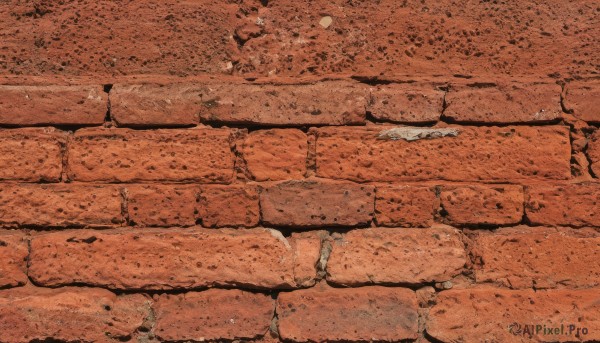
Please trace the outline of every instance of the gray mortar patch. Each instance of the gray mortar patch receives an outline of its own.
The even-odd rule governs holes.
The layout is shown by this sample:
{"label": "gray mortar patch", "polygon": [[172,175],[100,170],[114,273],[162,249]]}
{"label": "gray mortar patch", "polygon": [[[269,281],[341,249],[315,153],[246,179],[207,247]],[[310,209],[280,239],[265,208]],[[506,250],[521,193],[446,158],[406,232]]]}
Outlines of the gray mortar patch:
{"label": "gray mortar patch", "polygon": [[382,140],[400,140],[413,141],[423,139],[433,139],[445,137],[456,137],[459,133],[459,129],[449,128],[431,128],[409,127],[398,127],[379,132],[377,139]]}

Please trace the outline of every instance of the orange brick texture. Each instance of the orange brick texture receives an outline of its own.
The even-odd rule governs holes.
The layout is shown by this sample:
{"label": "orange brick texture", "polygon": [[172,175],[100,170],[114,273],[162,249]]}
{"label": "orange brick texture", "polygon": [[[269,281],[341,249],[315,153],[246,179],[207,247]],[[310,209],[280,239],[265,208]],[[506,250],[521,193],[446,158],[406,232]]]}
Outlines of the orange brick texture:
{"label": "orange brick texture", "polygon": [[0,2],[0,343],[67,342],[149,343],[170,342],[402,342],[425,343],[517,342],[600,342],[600,6],[592,1],[391,1],[322,0],[132,1],[5,1]]}

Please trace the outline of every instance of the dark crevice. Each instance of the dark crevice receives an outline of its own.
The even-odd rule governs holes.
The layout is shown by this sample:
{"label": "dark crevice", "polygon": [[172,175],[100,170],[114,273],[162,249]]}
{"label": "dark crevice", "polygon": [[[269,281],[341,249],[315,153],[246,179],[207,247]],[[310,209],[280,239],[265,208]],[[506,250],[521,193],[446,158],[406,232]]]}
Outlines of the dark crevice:
{"label": "dark crevice", "polygon": [[559,124],[563,123],[561,118],[557,118],[549,120],[541,121],[515,122],[495,122],[491,121],[489,122],[467,121],[459,121],[447,116],[443,113],[440,121],[450,125],[456,125],[476,127],[497,127],[520,126],[525,126],[529,127],[534,126],[550,126]]}
{"label": "dark crevice", "polygon": [[319,124],[264,124],[252,122],[227,122],[215,120],[208,120],[200,119],[200,124],[213,128],[220,128],[245,129],[250,132],[261,130],[282,129],[297,129],[307,133],[311,128],[334,127],[358,127],[365,126],[367,123],[356,123],[346,124],[342,126],[341,125]]}
{"label": "dark crevice", "polygon": [[113,84],[104,84],[103,87],[103,91],[108,94],[111,90],[113,86]]}
{"label": "dark crevice", "polygon": [[465,85],[472,88],[492,88],[497,87],[497,84],[492,82],[474,82],[476,83],[472,83]]}
{"label": "dark crevice", "polygon": [[163,289],[128,288],[126,289],[99,284],[83,282],[68,282],[58,285],[49,285],[35,281],[32,277],[29,277],[29,282],[36,287],[41,287],[51,289],[63,289],[73,287],[80,287],[104,289],[116,295],[121,295],[140,294],[149,296],[165,294],[175,295],[184,294],[191,292],[200,292],[212,289],[233,290],[239,289],[249,293],[271,295],[284,291],[293,291],[307,287],[283,287],[273,288],[261,287],[250,284],[241,283],[217,284],[212,284],[204,286],[198,286],[166,287]]}
{"label": "dark crevice", "polygon": [[378,77],[358,76],[351,76],[350,78],[361,83],[366,84],[372,86],[383,85],[387,85],[395,83],[410,83],[415,81],[396,82],[391,80],[379,79]]}
{"label": "dark crevice", "polygon": [[428,340],[429,342],[434,343],[445,343],[445,342],[434,337],[430,335],[427,331],[427,329],[425,329],[423,333],[424,334],[424,338]]}
{"label": "dark crevice", "polygon": [[103,123],[91,124],[67,124],[45,123],[37,123],[35,124],[22,124],[24,125],[16,124],[0,124],[0,129],[17,129],[35,127],[52,127],[58,130],[69,132],[74,132],[81,129],[92,127],[99,127]]}
{"label": "dark crevice", "polygon": [[565,88],[566,90],[567,85],[566,83],[562,83],[560,84],[561,88],[560,101],[561,108],[563,112],[569,114],[573,114],[574,110],[570,109],[567,108],[565,103],[566,97],[567,94]]}
{"label": "dark crevice", "polygon": [[470,79],[474,77],[470,75],[458,74],[453,74],[453,77],[458,78],[466,79]]}
{"label": "dark crevice", "polygon": [[417,127],[432,127],[436,125],[439,121],[433,121],[411,122],[406,122],[396,121],[388,119],[378,119],[373,116],[371,111],[366,111],[366,119],[367,123],[378,124],[384,124],[400,126]]}
{"label": "dark crevice", "polygon": [[276,224],[276,225],[266,222],[261,222],[260,225],[276,230],[282,233],[285,237],[289,237],[293,233],[299,233],[307,231],[322,230],[325,226],[330,233],[345,233],[352,230],[359,229],[363,229],[370,228],[372,221],[355,225],[346,225],[332,224],[330,223],[326,224],[304,225],[282,225]]}

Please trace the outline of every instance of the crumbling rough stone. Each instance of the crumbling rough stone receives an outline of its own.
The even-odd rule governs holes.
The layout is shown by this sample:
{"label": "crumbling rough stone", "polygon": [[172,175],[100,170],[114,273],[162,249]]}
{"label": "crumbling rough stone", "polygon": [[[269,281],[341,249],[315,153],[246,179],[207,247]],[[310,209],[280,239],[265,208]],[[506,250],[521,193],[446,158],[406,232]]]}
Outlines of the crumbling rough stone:
{"label": "crumbling rough stone", "polygon": [[596,263],[589,263],[597,260],[600,256],[600,252],[597,248],[600,244],[600,233],[592,229],[544,228],[533,228],[521,226],[514,228],[502,228],[494,232],[476,231],[473,245],[475,249],[471,252],[480,263],[475,265],[475,277],[477,282],[491,282],[515,289],[524,288],[531,288],[540,289],[562,287],[576,288],[595,287],[600,285],[600,266]]}
{"label": "crumbling rough stone", "polygon": [[[507,342],[527,342],[533,340],[548,342],[567,342],[578,340],[576,328],[580,328],[579,337],[586,341],[598,340],[600,336],[600,308],[599,293],[595,289],[572,290],[514,290],[491,288],[450,290],[439,293],[436,305],[431,308],[426,330],[428,335],[443,342],[452,342],[461,341],[466,342],[477,341],[484,337],[490,341]],[[564,327],[563,332],[558,334],[554,332],[544,334],[542,331],[535,332],[535,326],[540,325],[549,328],[561,328],[561,323]],[[568,334],[569,325],[574,325],[575,329]],[[581,333],[581,328],[586,328],[587,335]],[[526,329],[526,325],[534,325],[533,332],[531,327]]]}
{"label": "crumbling rough stone", "polygon": [[198,209],[198,205],[196,199],[199,189],[197,186],[183,185],[139,185],[127,185],[125,189],[127,200],[127,213],[129,217],[130,224],[142,226],[190,226],[195,225]]}
{"label": "crumbling rough stone", "polygon": [[67,287],[54,289],[31,286],[16,288],[5,290],[0,290],[0,342],[25,342],[47,340],[70,341],[89,341],[118,342],[131,336],[143,323],[150,310],[150,301],[142,294],[117,295],[107,290],[82,287]]}
{"label": "crumbling rough stone", "polygon": [[100,125],[104,122],[108,106],[108,94],[104,92],[101,85],[75,85],[71,86],[49,85],[0,85],[0,125]]}
{"label": "crumbling rough stone", "polygon": [[598,109],[600,106],[600,80],[587,80],[568,82],[565,87],[563,102],[565,109],[581,120],[591,123],[600,123],[600,112]]}
{"label": "crumbling rough stone", "polygon": [[274,300],[268,295],[238,290],[210,289],[202,292],[190,292],[182,294],[161,294],[153,306],[156,322],[153,332],[159,339],[169,341],[180,341],[189,340],[193,341],[214,340],[252,339],[260,337],[267,332],[274,314],[275,306]]}
{"label": "crumbling rough stone", "polygon": [[370,100],[367,109],[373,117],[379,120],[401,123],[421,123],[434,122],[438,121],[443,110],[444,92],[433,85],[416,84],[411,83],[407,84],[397,84],[381,85],[370,89]]}
{"label": "crumbling rough stone", "polygon": [[21,286],[28,282],[27,274],[28,244],[27,239],[22,231],[0,230],[0,259],[2,263],[0,266],[0,288],[7,288]]}
{"label": "crumbling rough stone", "polygon": [[422,139],[410,142],[403,140],[382,140],[377,138],[381,132],[385,132],[391,128],[384,126],[372,126],[357,128],[322,128],[317,131],[316,158],[317,176],[322,178],[343,179],[361,182],[374,181],[394,182],[399,181],[445,180],[454,181],[484,181],[561,180],[571,178],[570,161],[571,155],[568,128],[563,126],[543,126],[537,127],[525,126],[503,127],[461,127],[456,137],[445,137],[434,139]]}
{"label": "crumbling rough stone", "polygon": [[230,130],[224,129],[159,130],[153,131],[137,131],[126,129],[94,129],[77,130],[69,145],[69,156],[67,174],[70,180],[86,182],[100,181],[107,182],[172,181],[185,181],[223,183],[231,183],[233,176],[234,157],[229,145]]}
{"label": "crumbling rough stone", "polygon": [[115,84],[110,91],[110,106],[111,116],[119,126],[141,127],[146,126],[179,126],[194,125],[199,123],[199,114],[202,102],[201,94],[197,86],[182,84],[147,84],[135,85]]}
{"label": "crumbling rough stone", "polygon": [[64,132],[51,128],[23,128],[21,129],[0,129],[0,180],[12,181],[35,182],[56,182],[60,181],[63,168],[63,149],[66,144],[67,136]]}
{"label": "crumbling rough stone", "polygon": [[428,227],[433,224],[434,214],[438,209],[439,205],[439,201],[436,196],[434,187],[407,185],[386,185],[382,184],[376,186],[375,215],[376,222],[379,226],[392,227]]}
{"label": "crumbling rough stone", "polygon": [[[295,255],[300,254],[315,254],[313,261],[318,261],[318,249],[295,252],[294,246],[304,248],[305,244],[292,244],[278,231],[260,228],[250,229],[231,229],[167,228],[161,229],[143,228],[139,229],[91,230],[69,230],[38,234],[32,237],[29,267],[29,276],[39,285],[50,287],[65,285],[80,284],[126,290],[158,290],[181,289],[216,286],[244,286],[252,288],[297,288],[294,271],[296,264]],[[305,237],[315,245],[320,246],[319,237]],[[316,262],[314,266],[316,275]],[[304,273],[306,268],[302,265]]]}
{"label": "crumbling rough stone", "polygon": [[[203,107],[201,113],[201,120],[205,122],[270,125],[284,126],[297,125],[344,125],[361,124],[365,123],[368,91],[364,85],[351,82],[323,82],[315,84],[287,85],[259,85],[241,84],[237,85],[217,84],[212,84],[205,87],[202,93]],[[313,101],[318,97],[320,101]]]}
{"label": "crumbling rough stone", "polygon": [[446,105],[443,116],[452,122],[478,123],[513,123],[526,122],[531,123],[555,121],[561,117],[562,112],[560,100],[561,88],[559,84],[546,84],[537,82],[529,83],[514,83],[504,82],[498,83],[470,82],[466,84],[452,85],[445,97]]}
{"label": "crumbling rough stone", "polygon": [[260,219],[259,196],[257,187],[252,185],[209,185],[201,187],[198,197],[198,212],[197,216],[205,227],[236,227],[241,226],[250,227],[257,226]]}
{"label": "crumbling rough stone", "polygon": [[0,184],[0,225],[48,227],[81,227],[85,226],[94,227],[120,226],[125,220],[122,214],[122,201],[119,187],[112,185],[66,184],[5,184]]}
{"label": "crumbling rough stone", "polygon": [[354,289],[332,288],[325,286],[279,294],[277,302],[278,327],[281,338],[296,342],[334,340],[365,341],[369,340],[384,341],[397,341],[416,338],[417,334],[418,306],[415,293],[411,290],[403,288],[389,288],[378,286],[363,287]]}
{"label": "crumbling rough stone", "polygon": [[582,183],[578,184],[540,184],[530,185],[525,188],[527,197],[526,210],[527,217],[530,222],[535,225],[548,225],[557,226],[561,225],[572,226],[600,226],[600,218],[597,214],[598,206],[600,202],[600,184],[594,183]]}
{"label": "crumbling rough stone", "polygon": [[331,283],[348,286],[357,286],[367,284],[390,284],[419,283],[438,281],[446,281],[461,272],[466,262],[466,255],[464,247],[457,230],[445,227],[426,228],[416,228],[412,229],[382,228],[376,228],[352,230],[333,242],[333,247],[327,265],[327,280]]}
{"label": "crumbling rough stone", "polygon": [[288,181],[274,184],[263,189],[260,195],[261,212],[263,222],[269,225],[282,226],[317,226],[324,225],[343,226],[354,226],[367,224],[372,218],[374,207],[374,187],[346,182],[337,182],[310,180],[304,181]]}
{"label": "crumbling rough stone", "polygon": [[444,212],[444,220],[453,225],[478,225],[482,224],[495,225],[508,225],[520,223],[522,220],[524,212],[523,208],[524,198],[522,187],[510,185],[471,185],[467,186],[443,186],[440,195],[440,202]]}
{"label": "crumbling rough stone", "polygon": [[306,171],[306,165],[308,146],[308,138],[302,131],[294,129],[274,129],[272,130],[263,130],[251,132],[245,140],[242,148],[244,159],[247,165],[248,170],[253,179],[257,181],[284,180],[289,179],[302,179]]}

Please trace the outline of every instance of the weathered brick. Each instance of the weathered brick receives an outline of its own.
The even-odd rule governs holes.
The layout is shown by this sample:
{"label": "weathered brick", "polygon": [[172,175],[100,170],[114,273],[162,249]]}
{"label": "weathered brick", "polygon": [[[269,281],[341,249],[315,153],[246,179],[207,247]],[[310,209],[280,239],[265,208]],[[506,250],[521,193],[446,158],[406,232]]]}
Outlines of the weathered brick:
{"label": "weathered brick", "polygon": [[563,103],[566,109],[578,118],[587,122],[597,123],[600,122],[600,80],[587,80],[585,81],[575,81],[567,83],[565,87]]}
{"label": "weathered brick", "polygon": [[60,341],[105,342],[119,342],[134,334],[149,314],[150,308],[149,300],[144,296],[139,294],[118,296],[107,290],[79,287],[69,287],[54,289],[27,286],[0,291],[0,341],[14,343],[25,343],[33,341]]}
{"label": "weathered brick", "polygon": [[250,133],[244,142],[242,149],[249,173],[254,180],[259,181],[294,179],[303,178],[306,172],[306,168],[308,148],[308,143],[306,134],[299,130],[295,129],[273,129],[275,130],[254,131]]}
{"label": "weathered brick", "polygon": [[366,224],[371,221],[374,209],[374,186],[342,182],[308,180],[306,181],[288,181],[270,185],[264,188],[260,195],[262,221],[267,224],[278,226],[319,226],[323,225],[344,226],[352,226]]}
{"label": "weathered brick", "polygon": [[[570,160],[571,156],[568,127],[556,126],[527,127],[523,126],[507,127],[451,127],[458,131],[458,135],[410,141],[389,139],[390,126],[371,126],[355,128],[321,128],[317,130],[316,155],[317,176],[327,178],[361,181],[396,181],[436,179],[458,181],[473,181],[477,180],[496,181],[543,179],[570,179]],[[435,128],[428,133],[435,135],[439,133]]]}
{"label": "weathered brick", "polygon": [[135,85],[115,84],[110,92],[111,116],[119,126],[177,126],[194,125],[199,122],[199,114],[202,103],[201,94],[197,86],[177,83],[173,84],[139,84]]}
{"label": "weathered brick", "polygon": [[203,226],[210,227],[243,226],[250,227],[258,225],[260,219],[259,196],[257,187],[252,185],[229,185],[225,186],[219,185],[212,185],[210,186],[203,186],[200,191],[197,216],[201,219]]}
{"label": "weathered brick", "polygon": [[[294,271],[296,255],[310,252],[296,252],[285,238],[277,231],[266,229],[221,229],[179,228],[157,229],[150,228],[138,229],[124,229],[110,230],[70,230],[39,234],[32,238],[31,245],[29,276],[39,285],[54,286],[73,284],[86,284],[118,289],[141,289],[152,290],[183,289],[216,286],[244,286],[258,288],[288,288],[297,286]],[[319,239],[306,237],[316,245],[320,245]]]}
{"label": "weathered brick", "polygon": [[432,225],[435,212],[439,206],[439,202],[432,187],[401,185],[380,185],[376,186],[375,217],[376,221],[379,226],[399,227],[428,227]]}
{"label": "weathered brick", "polygon": [[233,176],[234,157],[229,145],[230,129],[203,129],[138,131],[126,129],[86,129],[77,131],[69,145],[69,161],[67,170],[70,180],[85,181],[131,182],[142,181],[186,181],[227,183],[231,181]]}
{"label": "weathered brick", "polygon": [[0,224],[7,225],[30,225],[43,227],[48,226],[108,226],[122,224],[124,220],[121,210],[121,197],[119,188],[113,185],[50,184],[6,184],[0,184]]}
{"label": "weathered brick", "polygon": [[273,317],[275,304],[269,295],[238,290],[210,289],[202,292],[192,292],[176,295],[165,294],[160,296],[153,307],[156,318],[156,324],[153,331],[159,339],[167,341],[189,341],[251,339],[263,336],[268,330]]}
{"label": "weathered brick", "polygon": [[336,284],[349,285],[404,283],[443,282],[461,273],[466,261],[465,249],[457,230],[445,227],[408,229],[386,228],[376,228],[353,230],[343,235],[341,239],[334,242],[327,265],[328,281]]}
{"label": "weathered brick", "polygon": [[23,232],[17,231],[0,230],[0,288],[5,288],[19,286],[26,284],[28,279],[26,273],[27,267],[28,247],[28,243]]}
{"label": "weathered brick", "polygon": [[351,82],[321,82],[312,84],[278,85],[265,84],[261,85],[239,84],[217,84],[205,86],[202,92],[202,98],[204,105],[200,116],[203,121],[224,123],[278,125],[284,126],[297,125],[316,125],[320,124],[333,125],[361,124],[365,122],[368,91],[363,85]]}
{"label": "weathered brick", "polygon": [[373,117],[379,120],[389,121],[401,123],[420,123],[435,122],[439,120],[443,107],[444,92],[436,88],[433,84],[429,85],[408,83],[402,84],[394,84],[377,86],[370,89],[370,100],[367,109]]}
{"label": "weathered brick", "polygon": [[296,283],[301,287],[307,287],[315,285],[315,266],[320,265],[324,268],[325,261],[321,259],[321,251],[323,247],[323,242],[328,239],[328,235],[326,231],[307,231],[305,232],[294,232],[288,239],[292,248],[295,252],[294,259],[295,264],[294,269],[294,275]]}
{"label": "weathered brick", "polygon": [[581,226],[600,226],[600,217],[598,214],[598,210],[600,202],[600,184],[593,183],[550,185],[545,184],[531,185],[526,187],[527,200],[526,209],[527,217],[532,224],[539,225],[558,225]]}
{"label": "weathered brick", "polygon": [[591,163],[591,168],[595,176],[600,176],[600,130],[596,130],[591,136],[588,144],[588,148],[587,153]]}
{"label": "weathered brick", "polygon": [[331,288],[324,286],[279,294],[277,301],[278,327],[281,338],[287,341],[303,342],[310,341],[316,342],[333,341],[399,341],[409,339],[415,339],[417,335],[418,307],[415,293],[411,290],[403,288],[390,288],[378,286],[355,288]]}
{"label": "weathered brick", "polygon": [[[575,7],[571,1],[560,1],[532,3],[523,1],[508,2],[503,7],[491,2],[485,7],[478,1],[432,3],[425,8],[420,1],[349,2],[334,2],[327,0],[294,2],[270,1],[267,8],[260,7],[260,2],[222,2],[209,1],[153,2],[143,1],[132,3],[108,2],[101,8],[66,1],[51,5],[38,5],[37,11],[19,0],[4,0],[11,10],[2,13],[4,35],[1,67],[4,74],[19,79],[26,75],[58,76],[64,78],[83,74],[109,80],[125,75],[140,78],[144,75],[208,75],[215,78],[227,78],[223,71],[241,78],[257,77],[269,81],[289,77],[299,83],[308,78],[339,78],[351,75],[398,76],[440,75],[508,77],[528,75],[542,81],[550,75],[562,79],[583,76],[597,76],[597,13],[594,2]],[[317,24],[326,13],[333,18],[331,26],[324,28]],[[505,9],[511,16],[487,19]],[[76,19],[62,19],[75,11],[81,15]],[[52,27],[52,35],[41,36],[41,30]]]}
{"label": "weathered brick", "polygon": [[450,120],[460,122],[505,123],[530,122],[541,122],[550,121],[560,118],[562,114],[562,110],[560,102],[561,86],[557,84],[533,83],[488,83],[475,82],[467,84],[452,85],[445,98],[447,105],[443,116]]}
{"label": "weathered brick", "polygon": [[600,233],[591,229],[541,228],[535,228],[522,226],[515,228],[503,228],[494,232],[482,231],[477,231],[473,240],[473,255],[481,262],[475,265],[475,275],[477,282],[496,282],[504,286],[515,288],[533,288],[537,289],[561,286],[574,287],[592,287],[600,285],[600,264],[592,262],[600,260]]}
{"label": "weathered brick", "polygon": [[43,86],[22,86],[0,85],[0,124],[5,125],[101,125],[104,121],[107,112],[108,98],[101,85],[73,86],[47,85]]}
{"label": "weathered brick", "polygon": [[440,201],[444,211],[445,219],[449,224],[458,225],[474,225],[481,224],[504,225],[515,224],[521,222],[523,215],[523,208],[524,196],[522,186],[504,185],[469,185],[467,186],[444,186],[440,194]]}
{"label": "weathered brick", "polygon": [[[426,325],[428,334],[437,340],[445,342],[479,342],[483,338],[490,342],[529,342],[533,340],[543,342],[592,341],[600,339],[600,293],[597,289],[575,290],[512,290],[489,288],[450,290],[438,293],[437,303],[429,312],[429,317]],[[536,333],[534,328],[531,337],[526,330],[530,330],[531,325],[540,325],[547,328],[560,328],[564,324],[564,332],[560,334],[550,334]],[[569,324],[579,328],[587,328],[587,335],[575,336],[576,331],[569,333]]]}
{"label": "weathered brick", "polygon": [[127,195],[127,212],[131,223],[140,226],[190,226],[195,225],[198,211],[197,198],[199,191],[199,187],[188,185],[129,185],[125,188]]}
{"label": "weathered brick", "polygon": [[66,134],[52,128],[25,128],[23,129],[12,129],[0,130],[0,180],[17,180],[31,182],[56,182],[60,180],[62,171],[63,148],[66,143]]}

